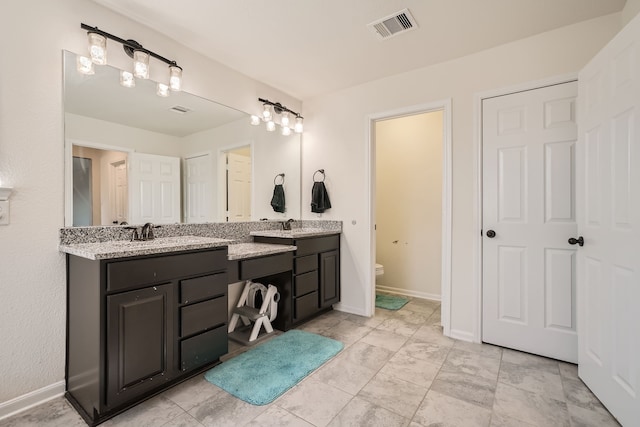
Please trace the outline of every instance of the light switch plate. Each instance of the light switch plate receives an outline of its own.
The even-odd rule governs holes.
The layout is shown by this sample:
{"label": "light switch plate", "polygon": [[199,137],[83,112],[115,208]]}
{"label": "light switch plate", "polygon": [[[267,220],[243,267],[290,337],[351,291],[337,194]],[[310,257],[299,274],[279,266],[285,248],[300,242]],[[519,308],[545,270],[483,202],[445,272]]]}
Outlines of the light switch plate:
{"label": "light switch plate", "polygon": [[0,201],[0,225],[8,225],[9,223],[9,201]]}

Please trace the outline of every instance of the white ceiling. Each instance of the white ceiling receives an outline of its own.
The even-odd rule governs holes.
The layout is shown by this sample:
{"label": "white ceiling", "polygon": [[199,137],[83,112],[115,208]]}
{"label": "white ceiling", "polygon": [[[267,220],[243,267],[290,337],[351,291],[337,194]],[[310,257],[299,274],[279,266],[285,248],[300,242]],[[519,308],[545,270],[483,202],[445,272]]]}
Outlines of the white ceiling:
{"label": "white ceiling", "polygon": [[[216,0],[94,0],[94,1],[146,25],[207,56],[251,77],[281,90],[302,100],[318,95],[452,59],[557,28],[622,10],[626,0],[315,0]],[[365,25],[408,7],[420,29],[379,41]]]}

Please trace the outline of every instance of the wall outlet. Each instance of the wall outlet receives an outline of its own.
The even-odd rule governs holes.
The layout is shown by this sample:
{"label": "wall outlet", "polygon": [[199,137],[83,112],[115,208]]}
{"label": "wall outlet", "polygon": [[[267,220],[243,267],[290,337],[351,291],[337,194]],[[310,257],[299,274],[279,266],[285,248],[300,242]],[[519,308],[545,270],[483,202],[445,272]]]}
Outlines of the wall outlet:
{"label": "wall outlet", "polygon": [[8,225],[9,223],[9,201],[0,201],[0,225]]}

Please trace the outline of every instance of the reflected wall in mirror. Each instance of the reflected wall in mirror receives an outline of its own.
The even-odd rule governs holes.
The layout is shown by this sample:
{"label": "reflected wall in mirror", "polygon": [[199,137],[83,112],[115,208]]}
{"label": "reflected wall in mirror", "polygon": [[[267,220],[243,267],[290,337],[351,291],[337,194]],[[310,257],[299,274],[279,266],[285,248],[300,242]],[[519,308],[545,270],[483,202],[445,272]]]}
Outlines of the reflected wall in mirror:
{"label": "reflected wall in mirror", "polygon": [[[134,88],[119,85],[119,70],[109,66],[95,66],[95,75],[85,75],[76,71],[76,54],[64,51],[65,153],[65,226],[97,225],[188,222],[192,223],[270,219],[300,219],[300,134],[284,136],[277,132],[266,132],[263,126],[251,126],[248,114],[185,92],[171,92],[169,97],[156,96],[156,82],[138,79]],[[270,203],[274,188],[274,177],[285,173],[285,213],[275,212]]]}

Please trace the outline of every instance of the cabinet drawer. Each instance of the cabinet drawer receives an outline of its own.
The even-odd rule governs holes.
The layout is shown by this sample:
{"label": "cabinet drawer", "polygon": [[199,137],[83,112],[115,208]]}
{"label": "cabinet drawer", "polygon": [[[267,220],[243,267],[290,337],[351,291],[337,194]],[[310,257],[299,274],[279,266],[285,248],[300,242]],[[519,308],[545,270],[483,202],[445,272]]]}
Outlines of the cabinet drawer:
{"label": "cabinet drawer", "polygon": [[111,262],[107,263],[107,291],[114,291],[121,290],[142,285],[168,281],[183,276],[192,276],[226,269],[227,257],[227,250],[223,249],[182,254]]}
{"label": "cabinet drawer", "polygon": [[190,279],[180,281],[180,299],[181,303],[187,303],[216,296],[219,296],[227,293],[227,273],[219,273],[216,274]]}
{"label": "cabinet drawer", "polygon": [[329,250],[336,249],[339,247],[339,235],[332,235],[332,236],[304,239],[300,239],[295,241],[295,245],[297,246],[296,254],[297,256],[304,255],[321,252]]}
{"label": "cabinet drawer", "polygon": [[293,256],[291,252],[281,254],[245,260],[240,261],[239,272],[240,280],[254,279],[292,270]]}
{"label": "cabinet drawer", "polygon": [[294,296],[301,296],[318,290],[318,271],[313,271],[301,275],[295,276],[294,281]]}
{"label": "cabinet drawer", "polygon": [[208,329],[218,325],[226,323],[228,316],[227,298],[226,295],[217,298],[191,305],[180,309],[181,326],[180,330],[183,337]]}
{"label": "cabinet drawer", "polygon": [[185,371],[203,366],[207,364],[215,361],[228,352],[227,329],[225,325],[215,329],[185,340],[181,341],[181,370]]}
{"label": "cabinet drawer", "polygon": [[295,320],[300,320],[314,314],[318,311],[318,292],[313,292],[311,293],[294,299],[294,316]]}
{"label": "cabinet drawer", "polygon": [[314,255],[310,255],[296,258],[294,261],[294,270],[295,274],[299,274],[308,272],[313,270],[317,270],[318,266],[318,258],[316,254],[312,254]]}

